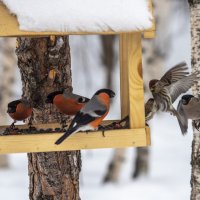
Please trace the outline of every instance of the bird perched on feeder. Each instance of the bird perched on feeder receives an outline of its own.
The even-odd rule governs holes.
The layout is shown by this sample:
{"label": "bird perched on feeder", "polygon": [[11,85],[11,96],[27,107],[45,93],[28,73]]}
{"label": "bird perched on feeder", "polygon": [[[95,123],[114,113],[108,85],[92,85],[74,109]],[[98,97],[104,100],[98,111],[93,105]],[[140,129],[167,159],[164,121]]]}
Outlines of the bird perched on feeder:
{"label": "bird perched on feeder", "polygon": [[157,106],[155,100],[152,98],[148,99],[148,100],[145,104],[145,120],[146,122],[152,119],[154,115],[157,111]]}
{"label": "bird perched on feeder", "polygon": [[108,89],[99,89],[93,96],[89,102],[87,102],[75,116],[70,125],[68,129],[64,134],[64,135],[59,138],[55,143],[57,145],[61,143],[68,137],[74,133],[78,132],[79,131],[83,131],[96,130],[100,124],[106,116],[108,114],[110,106],[110,98],[114,98],[115,94],[112,90]]}
{"label": "bird perched on feeder", "polygon": [[50,103],[55,105],[61,113],[68,115],[76,115],[76,114],[89,100],[88,98],[75,94],[71,92],[68,92],[65,90],[61,91],[55,91],[47,95],[46,103]]}
{"label": "bird perched on feeder", "polygon": [[[185,134],[187,133],[188,125],[188,119],[197,120],[199,120],[200,118],[200,99],[197,98],[192,95],[184,95],[179,102],[178,106],[177,107],[177,111],[179,114],[181,118],[181,121],[183,125],[183,134]],[[199,129],[198,127],[195,128]],[[195,126],[197,125],[195,124],[194,124]]]}
{"label": "bird perched on feeder", "polygon": [[[7,112],[9,115],[14,121],[11,125],[10,128],[13,129],[14,127],[14,123],[15,125],[16,121],[22,121],[26,119],[32,115],[33,109],[31,106],[31,104],[25,99],[18,99],[20,100],[16,100],[9,103],[8,106]],[[30,118],[29,123],[30,127],[31,126],[31,122],[32,118]]]}
{"label": "bird perched on feeder", "polygon": [[157,106],[158,110],[164,111],[165,112],[169,112],[177,117],[182,133],[184,132],[184,128],[179,115],[175,109],[172,104],[173,104],[180,94],[187,92],[191,87],[193,85],[197,78],[197,74],[193,74],[189,75],[188,76],[189,72],[187,72],[188,68],[187,64],[185,62],[181,62],[166,72],[163,77],[159,80],[154,79],[149,82],[149,87],[151,91]]}

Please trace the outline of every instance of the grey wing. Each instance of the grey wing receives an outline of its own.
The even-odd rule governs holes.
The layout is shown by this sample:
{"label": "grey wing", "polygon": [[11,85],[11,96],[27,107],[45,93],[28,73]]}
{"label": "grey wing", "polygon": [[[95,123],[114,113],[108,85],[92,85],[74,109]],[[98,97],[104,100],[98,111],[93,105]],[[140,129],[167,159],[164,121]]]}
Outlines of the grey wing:
{"label": "grey wing", "polygon": [[172,68],[166,72],[160,80],[161,81],[164,83],[169,84],[173,83],[181,79],[187,75],[189,74],[188,69],[187,63],[186,62],[182,62],[176,65]]}
{"label": "grey wing", "polygon": [[71,98],[76,100],[78,104],[79,103],[85,103],[89,101],[89,99],[85,97],[75,94],[71,92],[64,91],[63,95],[64,95],[65,98]]}
{"label": "grey wing", "polygon": [[81,112],[89,114],[94,117],[100,117],[106,113],[107,111],[107,107],[100,102],[97,96],[93,96],[91,100],[87,103],[85,105],[81,110]]}
{"label": "grey wing", "polygon": [[183,93],[186,93],[192,86],[196,81],[197,77],[197,74],[192,74],[188,76],[183,78],[176,82],[168,86],[167,87],[169,91],[171,98],[172,103],[176,102],[175,101],[178,97],[180,95]]}
{"label": "grey wing", "polygon": [[177,108],[177,112],[179,116],[178,120],[180,128],[181,128],[181,131],[183,135],[187,133],[188,125],[188,120],[186,115],[182,106],[181,100],[180,100],[178,105]]}

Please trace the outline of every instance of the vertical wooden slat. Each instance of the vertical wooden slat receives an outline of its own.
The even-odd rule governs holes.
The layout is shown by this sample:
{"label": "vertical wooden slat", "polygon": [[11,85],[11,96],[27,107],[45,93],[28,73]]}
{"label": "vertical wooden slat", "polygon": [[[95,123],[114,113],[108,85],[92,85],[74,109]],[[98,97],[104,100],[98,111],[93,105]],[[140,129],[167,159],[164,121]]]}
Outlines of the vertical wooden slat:
{"label": "vertical wooden slat", "polygon": [[128,53],[127,55],[128,48],[126,40],[127,40],[127,34],[121,34],[120,37],[119,45],[120,51],[120,84],[121,102],[121,117],[123,118],[128,115],[129,115],[129,98],[128,81]]}
{"label": "vertical wooden slat", "polygon": [[127,52],[128,58],[128,77],[129,89],[129,93],[130,109],[129,107],[130,113],[130,127],[133,128],[141,128],[145,127],[145,122],[144,101],[144,91],[142,75],[142,56],[141,37],[141,33],[128,33],[126,37]]}

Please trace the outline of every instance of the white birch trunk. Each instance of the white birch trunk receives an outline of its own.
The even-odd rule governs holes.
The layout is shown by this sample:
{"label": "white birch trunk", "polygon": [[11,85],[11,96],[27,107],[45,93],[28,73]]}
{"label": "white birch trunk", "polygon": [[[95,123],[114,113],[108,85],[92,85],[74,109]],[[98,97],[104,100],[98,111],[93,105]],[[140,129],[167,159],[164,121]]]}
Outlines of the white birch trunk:
{"label": "white birch trunk", "polygon": [[[200,72],[200,0],[189,0],[190,7],[191,21],[191,26],[192,46],[192,60],[191,58],[193,71],[195,71]],[[194,132],[193,136],[192,149],[191,163],[192,167],[191,182],[192,191],[191,192],[191,200],[199,200],[200,198],[200,132],[193,127]],[[194,86],[193,90],[193,94],[198,97],[200,97],[200,82]]]}

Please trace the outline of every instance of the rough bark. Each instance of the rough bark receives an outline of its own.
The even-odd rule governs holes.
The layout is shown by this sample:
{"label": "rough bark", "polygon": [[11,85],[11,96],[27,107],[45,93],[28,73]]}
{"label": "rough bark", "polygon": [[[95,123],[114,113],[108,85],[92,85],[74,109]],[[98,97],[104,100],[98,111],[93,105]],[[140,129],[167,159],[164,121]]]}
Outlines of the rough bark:
{"label": "rough bark", "polygon": [[[191,26],[192,46],[192,57],[191,61],[193,70],[194,71],[200,72],[200,1],[198,0],[189,0],[191,16]],[[191,163],[192,167],[191,180],[191,185],[192,189],[191,194],[191,200],[199,200],[200,198],[200,132],[193,127],[194,132],[193,136],[192,149]],[[193,94],[198,97],[200,97],[200,82],[193,87]]]}
{"label": "rough bark", "polygon": [[[68,88],[72,90],[71,84],[72,84],[71,76],[70,55],[70,50],[68,41],[68,37],[36,38],[24,38],[22,37],[17,39],[18,45],[16,51],[18,58],[18,66],[20,70],[22,82],[23,92],[22,96],[27,98],[34,105],[34,123],[43,123],[59,121],[60,115],[54,107],[45,104],[45,98],[48,93],[58,89]],[[81,168],[81,158],[80,151],[69,151],[67,152],[34,153],[28,153],[28,160],[29,162],[28,167],[30,184],[29,187],[29,200],[76,200],[80,199],[79,194],[79,175]],[[56,77],[52,79],[48,72],[53,69],[56,71]]]}
{"label": "rough bark", "polygon": [[[16,56],[14,52],[15,46],[16,43],[14,38],[4,38],[0,39],[0,50],[1,64],[0,69],[1,67],[0,80],[0,114],[1,112],[0,121],[0,125],[4,125],[8,123],[7,105],[11,100],[13,96],[13,91],[15,76],[15,66],[17,61],[16,60]],[[5,168],[9,166],[8,159],[7,155],[0,155],[0,168]]]}

